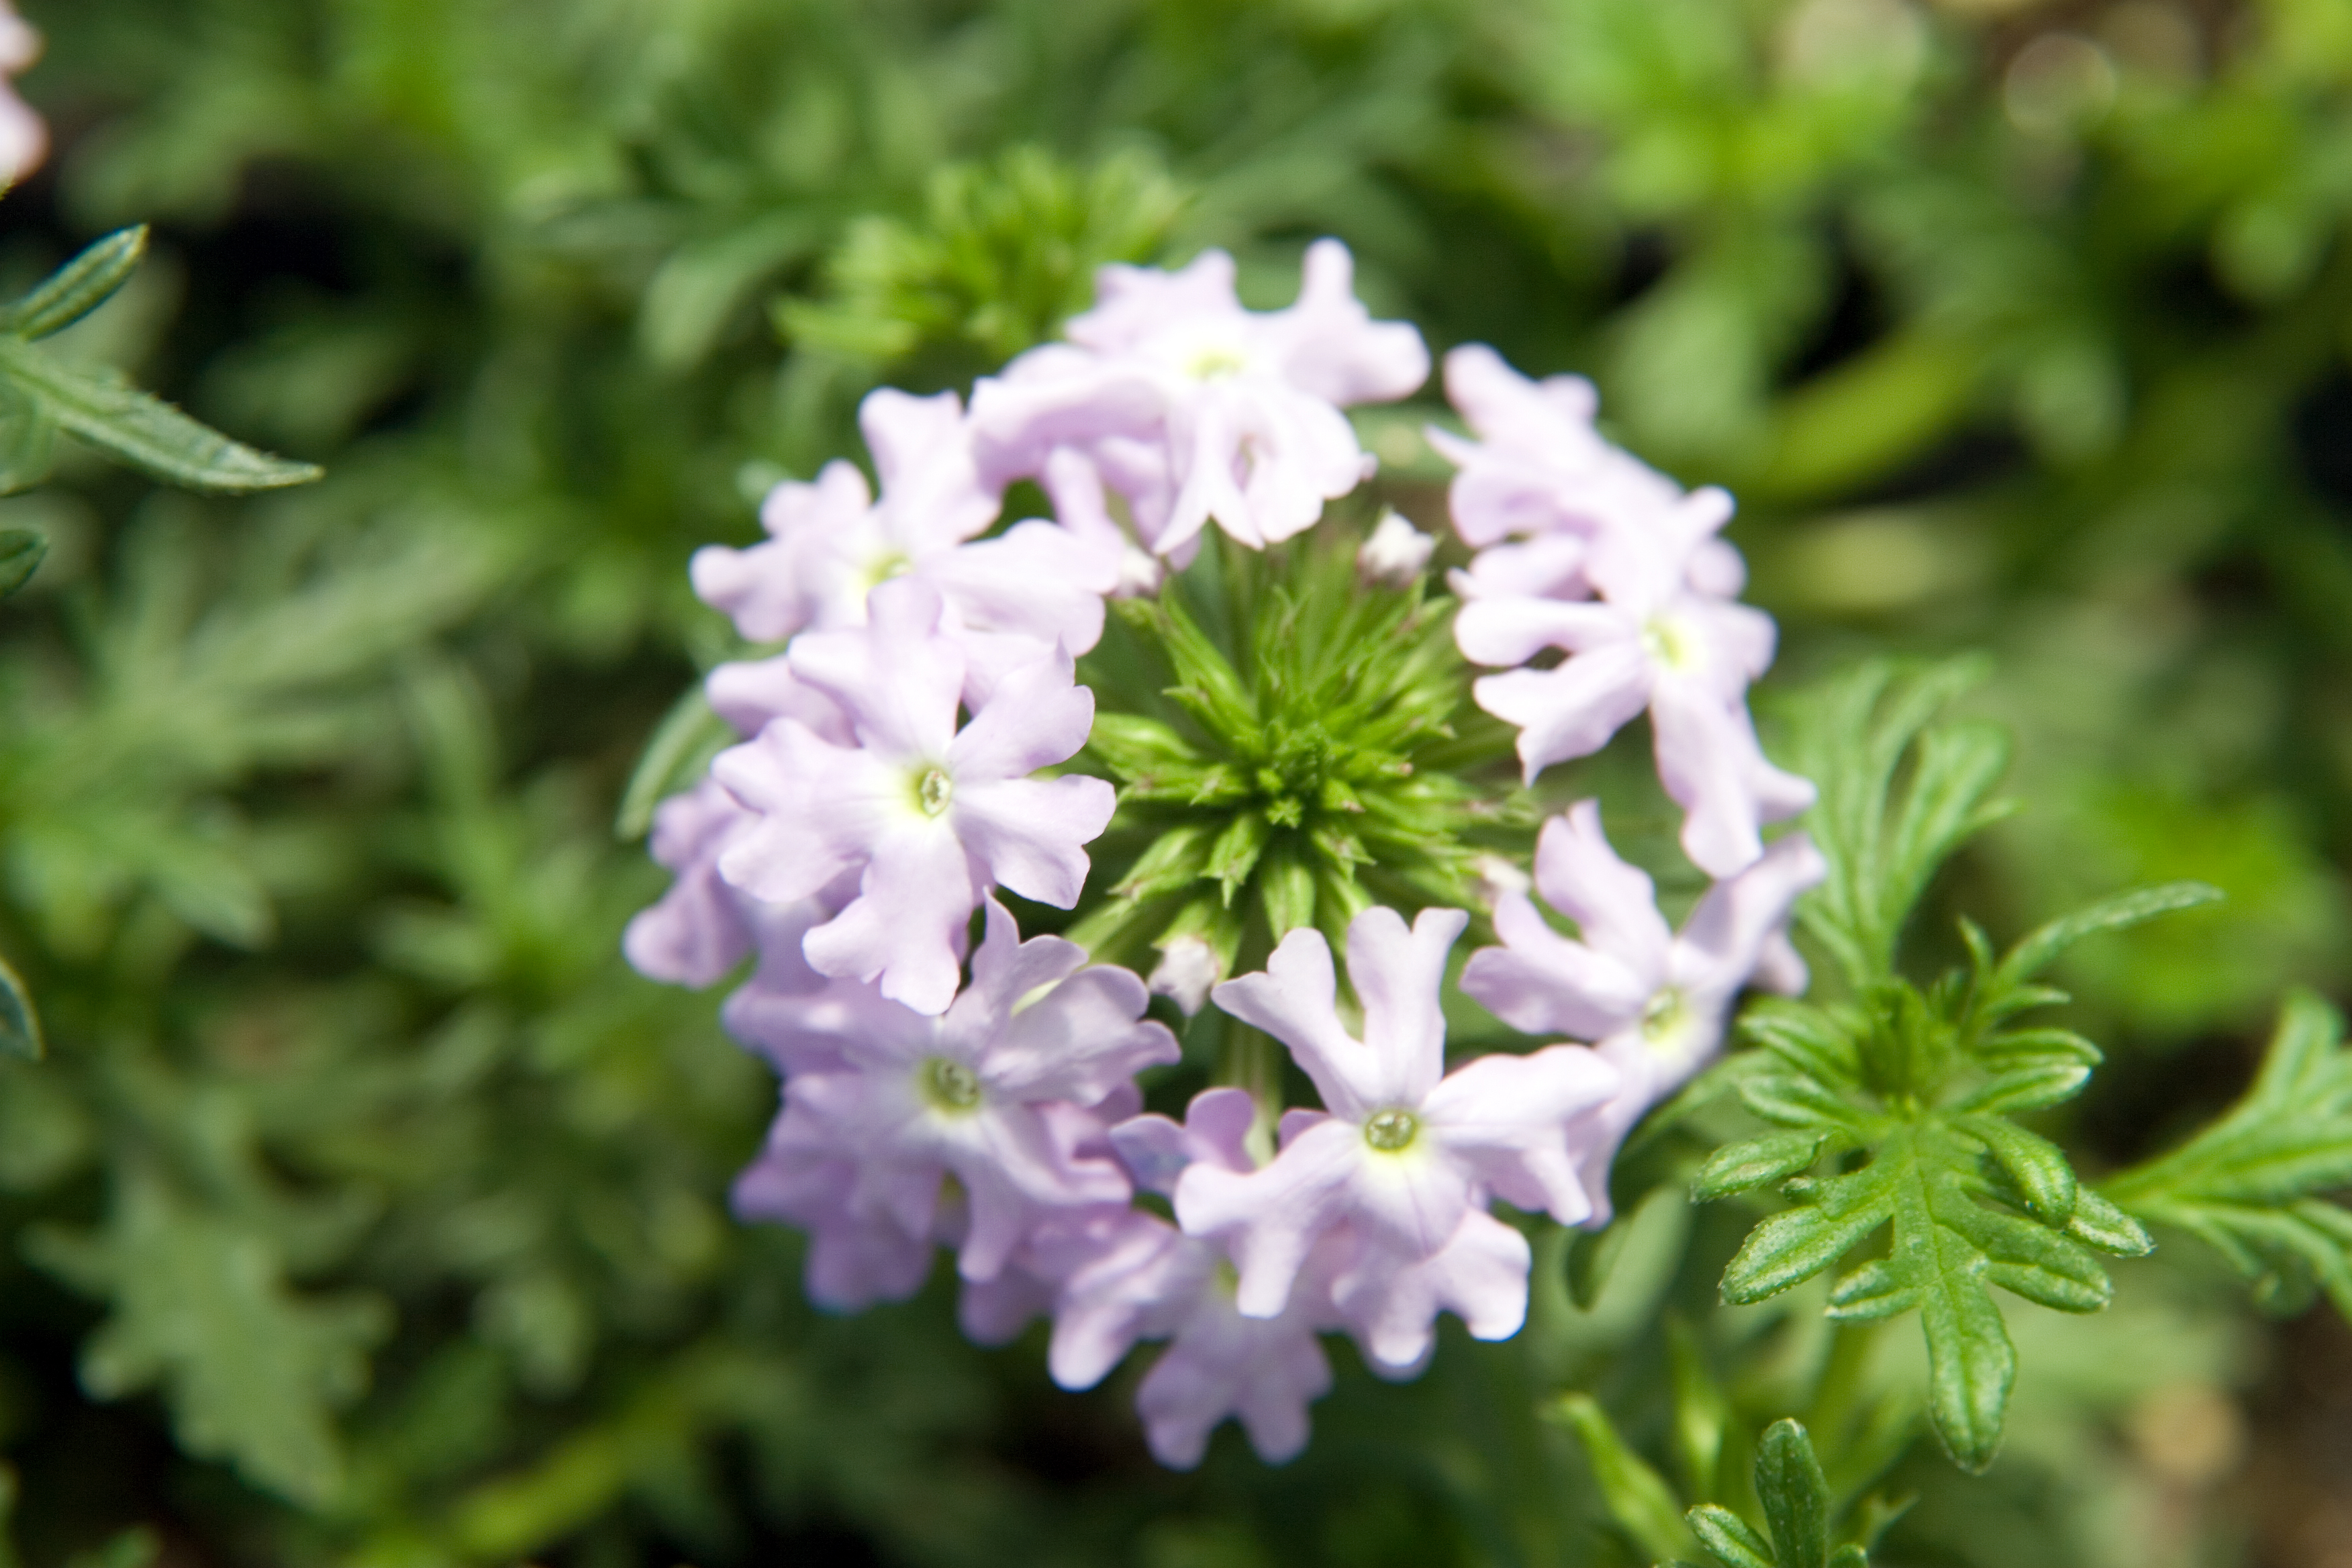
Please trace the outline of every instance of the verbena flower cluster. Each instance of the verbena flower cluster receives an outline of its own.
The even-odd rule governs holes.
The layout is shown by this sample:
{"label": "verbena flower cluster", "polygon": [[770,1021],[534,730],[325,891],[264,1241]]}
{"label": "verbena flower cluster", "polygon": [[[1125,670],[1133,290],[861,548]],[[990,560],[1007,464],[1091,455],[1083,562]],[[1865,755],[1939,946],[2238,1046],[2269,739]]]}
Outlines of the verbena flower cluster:
{"label": "verbena flower cluster", "polygon": [[[1097,308],[960,399],[877,391],[860,414],[879,487],[845,461],[770,495],[760,545],[698,553],[695,588],[773,655],[714,669],[707,697],[741,739],[656,816],[652,852],[677,880],[627,931],[627,956],[647,975],[702,986],[754,960],[723,1020],[782,1075],[782,1110],[735,1195],[740,1214],[806,1230],[810,1296],[843,1311],[914,1293],[940,1246],[955,1252],[967,1332],[1000,1343],[1046,1315],[1056,1382],[1091,1386],[1142,1341],[1167,1342],[1137,1393],[1153,1453],[1189,1467],[1229,1415],[1269,1461],[1297,1454],[1330,1374],[1320,1336],[1345,1331],[1382,1376],[1411,1377],[1428,1362],[1442,1311],[1486,1340],[1512,1335],[1526,1316],[1530,1246],[1495,1205],[1577,1226],[1607,1222],[1609,1163],[1635,1120],[1711,1058],[1741,987],[1802,988],[1785,921],[1823,865],[1801,832],[1765,844],[1759,826],[1805,808],[1811,788],[1764,760],[1744,702],[1774,651],[1771,621],[1746,605],[1722,491],[1687,492],[1601,437],[1585,382],[1527,380],[1476,345],[1448,356],[1444,386],[1473,437],[1430,433],[1453,462],[1452,527],[1473,553],[1447,599],[1423,596],[1434,539],[1383,513],[1336,575],[1293,569],[1375,468],[1343,409],[1414,394],[1430,361],[1413,327],[1374,321],[1354,294],[1349,252],[1330,240],[1309,249],[1298,302],[1267,313],[1239,305],[1231,258],[1212,251],[1178,273],[1107,268]],[[1585,800],[1528,833],[1520,817],[1446,766],[1464,697],[1514,728],[1522,780],[1596,750],[1645,711],[1688,856],[1714,882],[1678,933]],[[1473,904],[1497,941],[1468,954],[1459,989],[1542,1044],[1447,1065],[1442,992]],[[1112,625],[1167,660],[1172,710],[1101,710],[1080,666]],[[1226,1049],[1181,1121],[1144,1111],[1139,1076],[1185,1059],[1165,1016]],[[1321,1105],[1281,1105],[1278,1072],[1249,1069],[1253,1029],[1286,1047]],[[1229,623],[1222,642],[1181,599],[1188,567],[1218,579]],[[1079,915],[1065,935],[1023,935],[1002,893]],[[1033,480],[1055,515],[998,525],[1019,480]],[[1108,888],[1088,846],[1141,844]],[[1103,957],[1156,952],[1151,979]]]}

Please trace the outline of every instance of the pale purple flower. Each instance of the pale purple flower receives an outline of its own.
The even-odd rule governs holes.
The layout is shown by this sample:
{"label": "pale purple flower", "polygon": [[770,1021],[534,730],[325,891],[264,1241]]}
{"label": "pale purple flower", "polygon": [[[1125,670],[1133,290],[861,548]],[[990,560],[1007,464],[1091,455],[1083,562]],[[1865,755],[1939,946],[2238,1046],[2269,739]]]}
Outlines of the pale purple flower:
{"label": "pale purple flower", "polygon": [[[1317,1331],[1339,1323],[1319,1279],[1302,1281],[1281,1313],[1271,1318],[1244,1318],[1235,1309],[1234,1270],[1220,1245],[1183,1234],[1151,1214],[1131,1209],[1117,1216],[1090,1216],[1067,1227],[1059,1242],[1033,1243],[1033,1249],[1062,1251],[1049,1367],[1056,1382],[1067,1388],[1091,1387],[1143,1338],[1172,1342],[1139,1389],[1138,1405],[1154,1456],[1173,1468],[1189,1468],[1200,1462],[1211,1430],[1228,1416],[1238,1418],[1261,1458],[1278,1464],[1304,1448],[1308,1430],[1307,1405],[1329,1387],[1330,1373]],[[1194,1162],[1244,1173],[1255,1167],[1244,1147],[1256,1108],[1246,1091],[1225,1087],[1196,1095],[1181,1126],[1160,1115],[1132,1118],[1111,1128],[1110,1141],[1139,1186],[1165,1195]]]}
{"label": "pale purple flower", "polygon": [[658,902],[634,916],[624,933],[624,953],[634,967],[651,978],[698,987],[720,980],[751,950],[752,930],[745,896],[719,876],[719,859],[729,845],[756,824],[756,816],[708,775],[692,789],[664,800],[654,813],[649,846],[655,861],[677,874],[670,889]]}
{"label": "pale purple flower", "polygon": [[1591,1208],[1562,1139],[1565,1126],[1616,1092],[1617,1070],[1583,1047],[1558,1047],[1528,1056],[1486,1055],[1444,1077],[1444,1022],[1438,1001],[1447,952],[1468,919],[1460,910],[1425,910],[1409,931],[1395,910],[1376,907],[1360,913],[1349,930],[1349,973],[1363,1007],[1363,1040],[1349,1036],[1339,1016],[1331,952],[1319,931],[1294,930],[1274,952],[1267,971],[1220,984],[1213,994],[1219,1007],[1283,1040],[1320,1092],[1328,1113],[1286,1116],[1285,1146],[1266,1168],[1245,1175],[1200,1163],[1187,1170],[1176,1191],[1176,1214],[1187,1233],[1226,1241],[1239,1269],[1238,1308],[1245,1316],[1272,1317],[1285,1309],[1293,1281],[1318,1241],[1345,1224],[1368,1245],[1401,1260],[1420,1261],[1440,1253],[1489,1192],[1524,1208],[1546,1208],[1565,1225],[1583,1221]]}
{"label": "pale purple flower", "polygon": [[1466,658],[1490,666],[1519,665],[1547,647],[1571,655],[1554,669],[1515,669],[1475,681],[1473,691],[1481,708],[1521,728],[1517,746],[1528,783],[1551,763],[1596,752],[1627,721],[1648,710],[1662,784],[1686,814],[1681,841],[1693,860],[1713,876],[1730,876],[1762,853],[1759,823],[1795,815],[1812,804],[1813,786],[1765,760],[1745,707],[1746,686],[1770,664],[1776,628],[1764,613],[1694,589],[1687,572],[1695,552],[1729,516],[1729,498],[1710,489],[1686,498],[1654,529],[1606,532],[1594,540],[1580,570],[1602,598],[1593,603],[1500,594],[1469,599],[1455,616],[1455,639]]}
{"label": "pale purple flower", "polygon": [[857,897],[803,942],[809,963],[827,976],[879,981],[882,995],[933,1016],[947,1008],[958,984],[957,940],[984,893],[994,885],[1063,909],[1075,905],[1089,865],[1082,845],[1101,834],[1115,806],[1112,785],[1090,777],[1030,778],[1083,746],[1093,721],[1093,693],[1074,684],[1071,659],[1061,650],[1012,671],[961,730],[955,725],[969,664],[963,651],[940,636],[940,596],[924,584],[895,582],[873,593],[871,625],[854,631],[802,634],[788,651],[793,675],[833,698],[849,722],[857,744],[845,747],[789,716],[773,721],[751,742],[721,753],[712,766],[718,779],[759,818],[719,855],[726,880],[773,903],[808,897],[846,872],[860,872]]}
{"label": "pale purple flower", "polygon": [[1594,424],[1598,397],[1585,378],[1557,374],[1538,384],[1517,373],[1486,344],[1468,344],[1448,352],[1443,368],[1449,400],[1481,440],[1469,442],[1439,427],[1427,430],[1432,444],[1459,468],[1449,492],[1450,513],[1463,540],[1475,547],[1489,545],[1513,535],[1536,536],[1556,531],[1591,536],[1674,505],[1681,487],[1604,439]]}
{"label": "pale purple flower", "polygon": [[1472,1337],[1486,1341],[1504,1340],[1517,1333],[1525,1321],[1532,1254],[1523,1235],[1479,1207],[1471,1207],[1448,1242],[1433,1255],[1421,1258],[1367,1237],[1343,1238],[1339,1255],[1346,1259],[1328,1283],[1332,1302],[1376,1374],[1395,1382],[1410,1378],[1424,1368],[1434,1349],[1434,1319],[1447,1310],[1461,1317]]}
{"label": "pale purple flower", "polygon": [[1801,991],[1806,975],[1784,932],[1795,900],[1826,875],[1825,862],[1803,832],[1785,835],[1748,868],[1711,887],[1676,935],[1659,914],[1650,878],[1617,857],[1602,832],[1597,802],[1584,801],[1544,825],[1538,842],[1534,880],[1547,904],[1577,921],[1581,941],[1559,935],[1523,894],[1497,900],[1494,922],[1504,945],[1474,952],[1462,975],[1461,989],[1507,1022],[1528,1033],[1590,1039],[1622,1075],[1618,1093],[1579,1125],[1570,1142],[1597,1225],[1608,1218],[1607,1171],[1615,1151],[1635,1121],[1717,1054],[1733,1002],[1750,980]]}
{"label": "pale purple flower", "polygon": [[1118,584],[1117,570],[1065,530],[1042,520],[1016,523],[1000,536],[971,542],[996,520],[1000,502],[977,484],[963,412],[952,392],[921,399],[887,387],[867,395],[859,416],[882,480],[878,501],[856,467],[839,460],[826,466],[814,483],[785,482],[772,489],[761,512],[771,540],[744,551],[709,545],[695,553],[691,573],[699,596],[730,615],[743,636],[761,642],[780,641],[805,629],[825,630],[863,626],[872,588],[902,576],[927,583],[941,595],[951,636],[1020,639],[1027,647],[996,662],[1035,656],[1058,641],[1075,654],[1088,651],[1100,637],[1103,596]]}
{"label": "pale purple flower", "polygon": [[843,1009],[833,1040],[842,1068],[795,1073],[786,1083],[785,1121],[813,1129],[811,1141],[844,1152],[856,1167],[844,1201],[852,1215],[886,1217],[905,1236],[931,1235],[943,1186],[950,1177],[971,1205],[968,1233],[961,1243],[960,1269],[967,1279],[992,1279],[1042,1220],[1059,1212],[1127,1201],[1130,1187],[1114,1161],[1087,1150],[1099,1119],[1069,1115],[1112,1100],[1141,1068],[1177,1060],[1180,1048],[1165,1026],[1140,1018],[1148,999],[1140,979],[1122,968],[1087,965],[1084,950],[1056,937],[1021,942],[1013,917],[992,898],[986,901],[986,936],[973,956],[971,982],[941,1017],[925,1016],[869,991],[863,1009]]}
{"label": "pale purple flower", "polygon": [[738,1178],[731,1192],[733,1211],[743,1220],[789,1224],[809,1233],[803,1283],[811,1300],[831,1311],[850,1312],[884,1301],[906,1300],[919,1289],[929,1270],[934,1247],[956,1236],[963,1217],[957,1205],[942,1205],[924,1230],[909,1232],[887,1214],[855,1213],[848,1203],[856,1175],[856,1163],[824,1129],[788,1113],[778,1117],[760,1156]]}
{"label": "pale purple flower", "polygon": [[1068,323],[1069,342],[1035,349],[974,389],[971,421],[982,480],[995,486],[1024,476],[1047,479],[1071,527],[1098,533],[1111,515],[1106,493],[1117,495],[1143,546],[1160,555],[1178,556],[1210,521],[1251,547],[1289,538],[1315,523],[1326,501],[1351,491],[1373,468],[1340,407],[1406,396],[1427,377],[1428,353],[1417,331],[1404,323],[1375,322],[1353,294],[1352,260],[1343,245],[1327,239],[1308,247],[1298,302],[1276,312],[1248,312],[1234,295],[1232,257],[1213,249],[1177,273],[1114,265],[1100,271],[1097,308]]}
{"label": "pale purple flower", "polygon": [[49,142],[45,122],[12,90],[5,79],[22,74],[39,58],[43,44],[41,35],[20,18],[5,0],[0,0],[0,184],[12,184],[23,179],[43,160]]}

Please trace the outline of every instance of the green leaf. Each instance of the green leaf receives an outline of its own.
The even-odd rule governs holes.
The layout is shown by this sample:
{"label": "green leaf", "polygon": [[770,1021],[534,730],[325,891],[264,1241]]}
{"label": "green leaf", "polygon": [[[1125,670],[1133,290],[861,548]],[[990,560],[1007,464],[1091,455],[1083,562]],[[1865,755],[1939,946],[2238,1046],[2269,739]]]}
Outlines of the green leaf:
{"label": "green leaf", "polygon": [[32,291],[0,310],[0,332],[35,341],[60,331],[110,299],[128,280],[144,257],[148,235],[145,225],[111,233],[87,247]]}
{"label": "green leaf", "polygon": [[71,366],[21,340],[0,337],[0,375],[68,433],[160,480],[210,493],[243,493],[310,482],[321,477],[322,470],[311,465],[287,461],[236,443],[129,384],[118,372]]}
{"label": "green leaf", "polygon": [[1687,1525],[1710,1554],[1727,1568],[1776,1568],[1769,1542],[1735,1514],[1719,1505],[1704,1504],[1688,1510]]}
{"label": "green leaf", "polygon": [[623,794],[614,821],[614,837],[625,842],[634,842],[648,832],[656,807],[667,796],[692,786],[703,776],[714,756],[738,738],[730,726],[712,710],[698,682],[677,700],[646,744]]}
{"label": "green leaf", "polygon": [[[1799,1205],[1759,1225],[1724,1273],[1723,1299],[1736,1304],[1761,1300],[1825,1269],[1883,1225],[1892,1228],[1889,1254],[1851,1271],[1832,1292],[1832,1316],[1876,1319],[1917,1308],[1930,1361],[1931,1414],[1948,1452],[1965,1469],[1982,1469],[1997,1452],[2016,1359],[1990,1290],[1994,1284],[2070,1311],[2093,1310],[2107,1299],[2107,1279],[2082,1238],[2007,1207],[1982,1169],[1984,1142],[1969,1127],[1932,1116],[1898,1126],[1885,1137],[1864,1169],[1801,1186]],[[2045,1171],[2035,1178],[2052,1194],[2059,1185]]]}
{"label": "green leaf", "polygon": [[0,494],[16,494],[42,484],[54,469],[58,421],[39,400],[0,380]]}
{"label": "green leaf", "polygon": [[1756,1464],[1756,1485],[1775,1549],[1777,1568],[1826,1568],[1829,1545],[1829,1495],[1827,1483],[1804,1426],[1786,1418],[1769,1426],[1759,1444]]}
{"label": "green leaf", "polygon": [[287,1288],[282,1259],[264,1235],[219,1212],[187,1202],[151,1172],[122,1173],[104,1228],[91,1236],[37,1230],[25,1243],[34,1261],[78,1289],[110,1299],[112,1313],[83,1344],[81,1382],[98,1398],[115,1399],[162,1384],[181,1443],[192,1453],[227,1460],[254,1483],[308,1507],[327,1503],[342,1486],[343,1459],[331,1412],[363,1390],[367,1349],[389,1332],[390,1314],[373,1296],[303,1300]]}
{"label": "green leaf", "polygon": [[1888,660],[1870,663],[1816,689],[1801,708],[1793,761],[1820,788],[1820,800],[1804,822],[1830,867],[1824,884],[1800,905],[1801,920],[1832,952],[1855,990],[1891,975],[1901,929],[1937,868],[1965,840],[2010,809],[1991,795],[2009,757],[2006,733],[1984,723],[1937,720],[1941,711],[1985,674],[1981,659],[1906,668]]}
{"label": "green leaf", "polygon": [[1799,1131],[1765,1133],[1721,1148],[1706,1162],[1691,1180],[1694,1201],[1711,1201],[1788,1177],[1814,1164],[1828,1141],[1828,1134]]}
{"label": "green leaf", "polygon": [[2074,943],[2098,932],[2125,929],[2168,912],[2213,903],[2224,897],[2218,889],[2194,881],[2180,881],[2116,895],[2042,927],[2017,943],[2001,962],[1993,981],[2005,990],[2020,986]]}
{"label": "green leaf", "polygon": [[2342,1018],[2317,996],[2300,992],[2291,995],[2258,1078],[2240,1103],[2182,1146],[2104,1183],[2102,1196],[2133,1217],[2185,1230],[2212,1246],[2254,1287],[2258,1300],[2273,1310],[2295,1310],[2316,1291],[2326,1291],[2339,1311],[2352,1319],[2352,1213],[2325,1195],[2352,1185],[2352,1053],[2344,1048]]}
{"label": "green leaf", "polygon": [[12,966],[0,958],[0,1055],[11,1055],[26,1059],[39,1060],[44,1053],[44,1039],[27,988]]}
{"label": "green leaf", "polygon": [[8,529],[0,531],[0,598],[9,597],[23,588],[31,578],[48,551],[46,536],[28,530]]}
{"label": "green leaf", "polygon": [[1671,1558],[1692,1550],[1696,1543],[1674,1494],[1662,1476],[1622,1441],[1603,1408],[1587,1394],[1571,1394],[1562,1396],[1544,1413],[1570,1426],[1579,1436],[1612,1520],[1643,1550],[1656,1556]]}

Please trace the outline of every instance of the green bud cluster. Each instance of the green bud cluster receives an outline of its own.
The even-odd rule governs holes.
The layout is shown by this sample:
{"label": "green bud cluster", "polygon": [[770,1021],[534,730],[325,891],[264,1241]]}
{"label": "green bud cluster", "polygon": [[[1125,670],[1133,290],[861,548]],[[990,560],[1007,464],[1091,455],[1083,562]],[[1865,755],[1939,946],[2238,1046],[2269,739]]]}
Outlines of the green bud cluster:
{"label": "green bud cluster", "polygon": [[1410,912],[1429,904],[1468,904],[1480,830],[1500,826],[1514,790],[1509,732],[1470,702],[1471,671],[1452,640],[1453,601],[1416,582],[1402,589],[1359,583],[1353,531],[1328,529],[1265,552],[1224,549],[1217,540],[1157,598],[1118,601],[1112,631],[1085,673],[1099,701],[1085,762],[1119,784],[1119,806],[1097,864],[1105,897],[1068,933],[1103,959],[1135,963],[1147,948],[1189,935],[1207,941],[1226,973],[1255,962],[1289,930],[1311,924],[1339,943],[1353,915],[1376,901]]}

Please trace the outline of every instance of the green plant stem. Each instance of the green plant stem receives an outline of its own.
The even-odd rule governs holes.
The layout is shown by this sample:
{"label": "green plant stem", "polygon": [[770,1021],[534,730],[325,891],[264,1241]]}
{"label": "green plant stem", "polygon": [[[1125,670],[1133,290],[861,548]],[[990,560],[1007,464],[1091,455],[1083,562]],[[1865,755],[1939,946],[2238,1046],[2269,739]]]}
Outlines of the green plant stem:
{"label": "green plant stem", "polygon": [[1868,1363],[1885,1320],[1864,1320],[1834,1322],[1805,1425],[1825,1443],[1842,1446],[1862,1399]]}

